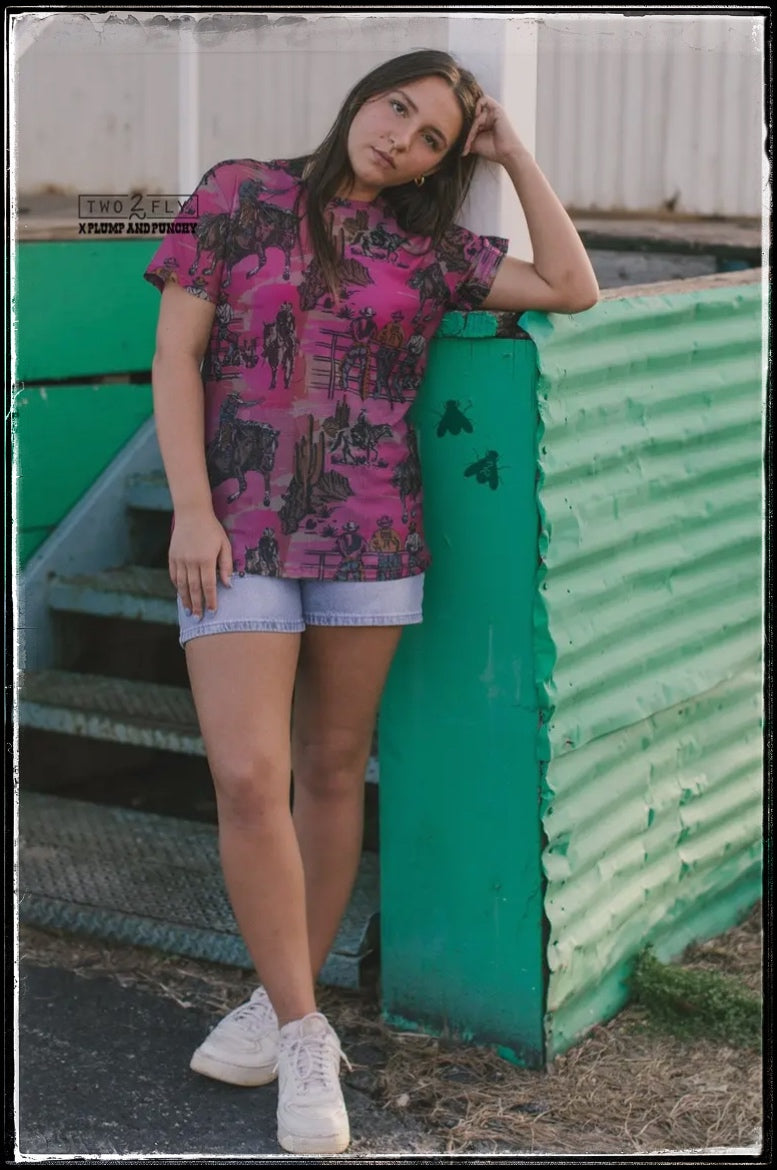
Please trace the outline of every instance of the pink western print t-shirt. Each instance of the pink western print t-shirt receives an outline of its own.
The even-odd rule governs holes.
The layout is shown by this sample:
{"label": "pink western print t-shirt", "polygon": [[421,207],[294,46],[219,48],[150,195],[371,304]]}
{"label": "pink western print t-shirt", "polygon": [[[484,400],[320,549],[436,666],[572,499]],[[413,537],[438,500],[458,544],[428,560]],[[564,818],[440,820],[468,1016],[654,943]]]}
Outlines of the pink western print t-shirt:
{"label": "pink western print t-shirt", "polygon": [[426,366],[428,344],[447,309],[475,310],[487,296],[508,243],[453,226],[436,249],[428,238],[403,232],[383,198],[367,203],[336,199],[325,209],[339,252],[340,298],[335,303],[324,283],[307,239],[302,182],[290,163],[242,160],[221,162],[208,171],[145,270],[145,277],[161,290],[171,273],[187,291],[215,303],[216,311],[204,365],[206,463],[216,515],[230,537],[236,573],[346,581],[396,579],[424,571],[429,561],[423,528],[421,477],[415,431],[406,418]]}

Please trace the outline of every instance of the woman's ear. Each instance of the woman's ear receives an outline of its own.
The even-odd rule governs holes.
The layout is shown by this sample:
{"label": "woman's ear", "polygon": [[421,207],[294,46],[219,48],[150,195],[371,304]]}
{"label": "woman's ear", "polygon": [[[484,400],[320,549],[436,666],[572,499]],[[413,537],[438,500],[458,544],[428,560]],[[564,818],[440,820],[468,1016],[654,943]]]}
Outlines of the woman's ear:
{"label": "woman's ear", "polygon": [[453,151],[450,151],[441,161],[425,172],[425,177],[427,178],[441,171],[450,161]]}
{"label": "woman's ear", "polygon": [[428,178],[442,170],[451,163],[451,157],[454,151],[451,151],[442,161],[425,172],[425,177]]}

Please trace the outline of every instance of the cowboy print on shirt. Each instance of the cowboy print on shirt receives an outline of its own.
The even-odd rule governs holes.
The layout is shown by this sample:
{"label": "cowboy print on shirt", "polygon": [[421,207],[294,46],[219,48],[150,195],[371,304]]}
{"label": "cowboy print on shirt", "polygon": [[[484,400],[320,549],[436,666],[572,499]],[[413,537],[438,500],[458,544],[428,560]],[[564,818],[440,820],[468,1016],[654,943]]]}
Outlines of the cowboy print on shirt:
{"label": "cowboy print on shirt", "polygon": [[143,275],[161,290],[171,275],[190,293],[215,303],[216,311],[202,371],[205,394],[205,455],[215,512],[230,537],[236,572],[324,580],[371,580],[399,578],[423,571],[430,562],[423,531],[421,471],[416,436],[406,417],[424,374],[429,342],[447,309],[475,309],[488,293],[508,243],[452,226],[436,249],[428,238],[404,233],[382,197],[369,204],[334,198],[326,210],[338,252],[339,300],[330,295],[310,250],[304,212],[304,188],[296,164],[242,160],[219,163],[207,172],[179,219],[197,224],[194,234],[167,234]]}

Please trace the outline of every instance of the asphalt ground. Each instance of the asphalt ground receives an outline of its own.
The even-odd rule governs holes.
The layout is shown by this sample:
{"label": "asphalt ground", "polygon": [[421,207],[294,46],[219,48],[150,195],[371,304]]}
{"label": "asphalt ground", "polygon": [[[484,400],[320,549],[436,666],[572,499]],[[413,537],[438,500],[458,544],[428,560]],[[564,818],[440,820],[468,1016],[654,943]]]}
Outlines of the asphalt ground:
{"label": "asphalt ground", "polygon": [[[360,992],[318,987],[319,1004],[334,1023],[352,1067],[342,1077],[354,1137],[348,1153],[327,1160],[393,1164],[455,1162],[646,1165],[668,1160],[706,1164],[710,1156],[724,1164],[772,1164],[762,1126],[769,1115],[770,1061],[764,1065],[756,1045],[703,1029],[693,1039],[658,1026],[644,1004],[630,1004],[543,1071],[517,1068],[489,1050],[456,1039],[396,1031],[382,1021],[375,987]],[[5,1161],[58,1165],[108,1160],[131,1164],[274,1164],[278,1158],[305,1165],[320,1161],[284,1154],[275,1143],[275,1086],[239,1090],[191,1073],[190,1053],[225,1011],[247,998],[254,984],[249,972],[173,956],[145,948],[110,944],[67,933],[22,926],[19,933],[17,1083],[6,1081]],[[689,948],[681,965],[690,972],[723,974],[759,997],[763,986],[763,932],[759,905],[722,936]],[[15,1049],[17,1017],[6,1016],[6,1038]]]}
{"label": "asphalt ground", "polygon": [[[276,1085],[237,1089],[189,1071],[191,1053],[219,1017],[197,1009],[185,1009],[172,1000],[104,976],[84,979],[61,967],[38,966],[22,960],[19,970],[17,1141],[20,1159],[101,1156],[203,1159],[220,1158],[285,1160],[298,1163],[318,1161],[284,1153],[276,1143]],[[353,1139],[347,1158],[327,1161],[402,1158],[440,1150],[414,1120],[385,1110],[345,1078],[344,1087]]]}

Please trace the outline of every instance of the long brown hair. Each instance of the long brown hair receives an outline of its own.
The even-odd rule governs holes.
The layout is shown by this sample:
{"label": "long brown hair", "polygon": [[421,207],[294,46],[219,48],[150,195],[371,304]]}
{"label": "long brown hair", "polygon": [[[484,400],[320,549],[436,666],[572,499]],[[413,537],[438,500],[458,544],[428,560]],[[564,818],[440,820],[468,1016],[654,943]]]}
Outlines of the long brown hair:
{"label": "long brown hair", "polygon": [[421,50],[389,60],[370,72],[355,85],[346,98],[331,129],[319,147],[303,160],[295,160],[298,166],[304,164],[303,192],[307,197],[307,220],[313,252],[330,291],[336,296],[338,283],[336,247],[324,218],[324,210],[329,202],[355,179],[348,156],[347,143],[352,120],[367,100],[410,82],[431,76],[441,77],[448,82],[461,108],[463,123],[460,134],[447,152],[438,170],[427,176],[421,188],[412,182],[383,190],[380,195],[391,207],[400,226],[408,232],[430,237],[436,244],[451,225],[469,190],[477,162],[477,155],[462,156],[461,151],[473,122],[477,103],[483,92],[473,75],[459,66],[449,54],[435,50]]}

